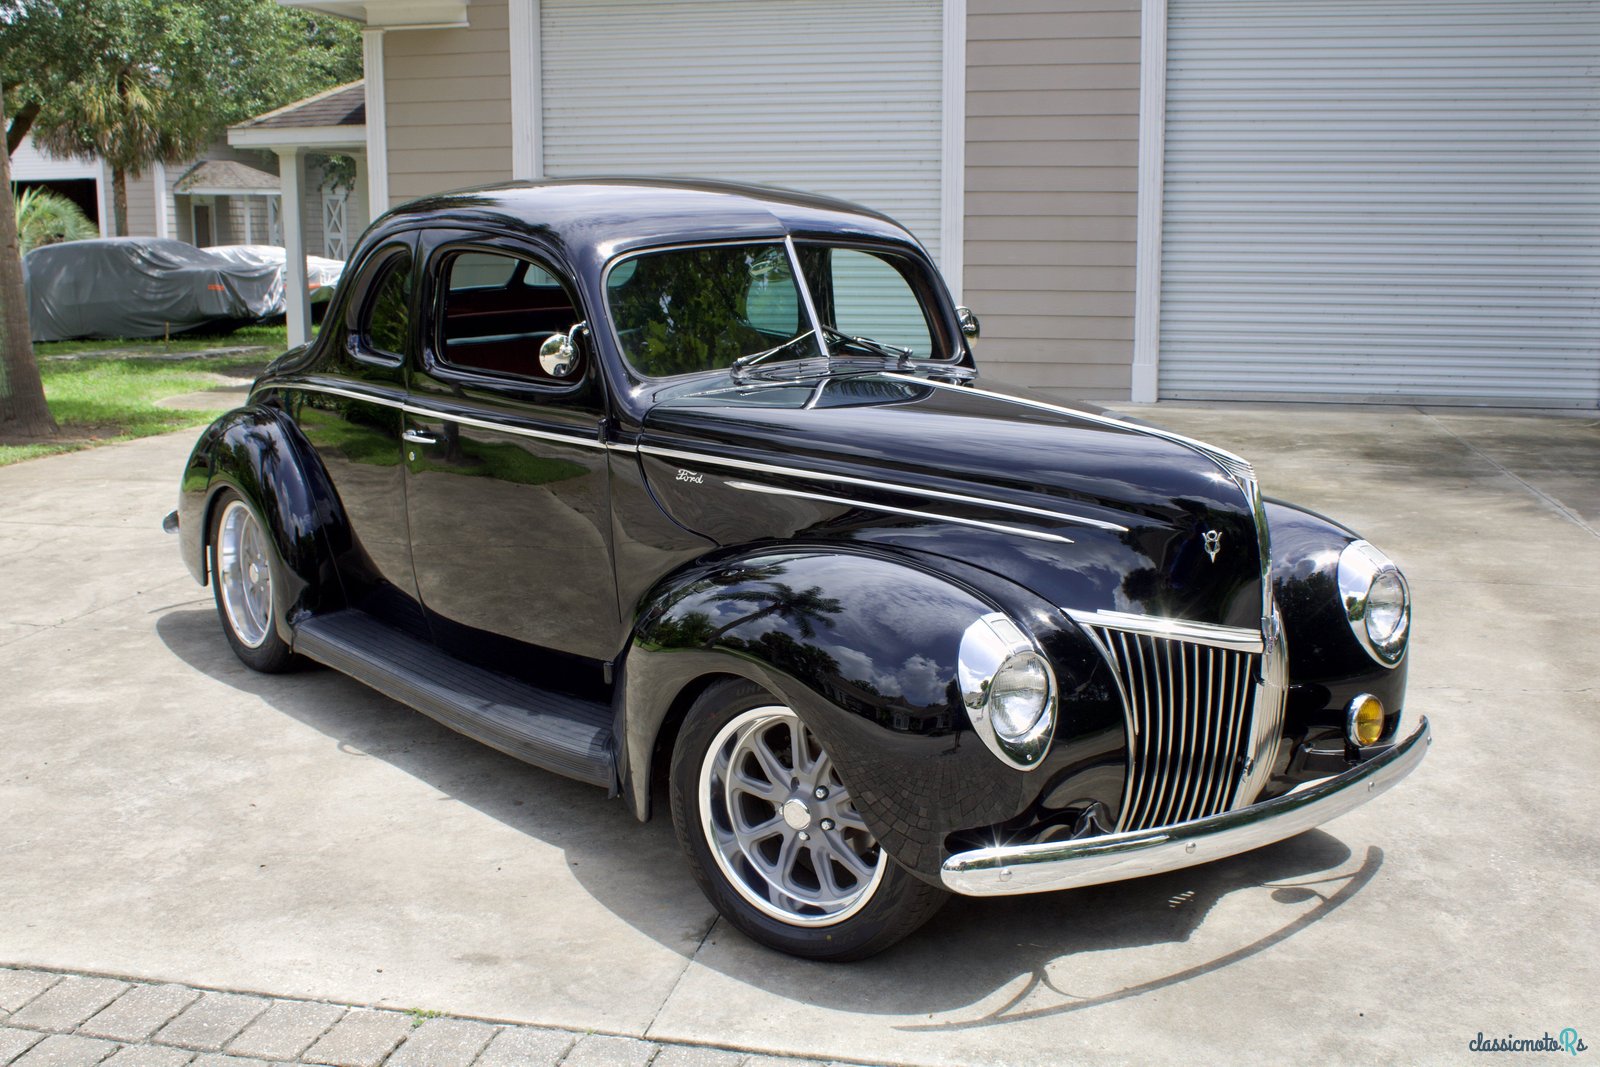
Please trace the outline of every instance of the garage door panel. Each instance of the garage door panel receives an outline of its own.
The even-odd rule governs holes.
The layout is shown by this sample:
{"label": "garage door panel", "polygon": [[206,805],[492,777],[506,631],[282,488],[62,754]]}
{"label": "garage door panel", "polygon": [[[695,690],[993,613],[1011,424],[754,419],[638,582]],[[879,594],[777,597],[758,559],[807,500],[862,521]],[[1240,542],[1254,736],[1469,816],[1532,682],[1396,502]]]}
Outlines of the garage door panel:
{"label": "garage door panel", "polygon": [[1172,0],[1169,7],[1160,355],[1160,393],[1172,397],[1291,395],[1596,406],[1600,392],[1600,2],[1581,0]]}
{"label": "garage door panel", "polygon": [[542,0],[541,13],[544,166],[550,177],[617,175],[692,177],[770,184],[849,199],[887,213],[912,230],[937,258],[939,252],[942,132],[942,4],[936,0],[792,0],[752,3],[747,0]]}

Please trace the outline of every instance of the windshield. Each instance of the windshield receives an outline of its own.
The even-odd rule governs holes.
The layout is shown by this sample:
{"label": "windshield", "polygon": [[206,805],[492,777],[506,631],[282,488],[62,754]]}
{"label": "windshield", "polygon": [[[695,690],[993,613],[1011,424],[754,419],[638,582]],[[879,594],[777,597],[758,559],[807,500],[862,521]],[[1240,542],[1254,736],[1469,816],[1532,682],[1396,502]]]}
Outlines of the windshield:
{"label": "windshield", "polygon": [[910,257],[873,249],[806,243],[796,245],[810,299],[824,334],[819,344],[786,244],[775,241],[658,250],[635,255],[612,266],[606,280],[609,309],[623,355],[637,372],[653,378],[728,368],[747,369],[758,363],[767,369],[821,357],[895,360],[940,358],[947,349],[920,293],[932,291],[926,269]]}

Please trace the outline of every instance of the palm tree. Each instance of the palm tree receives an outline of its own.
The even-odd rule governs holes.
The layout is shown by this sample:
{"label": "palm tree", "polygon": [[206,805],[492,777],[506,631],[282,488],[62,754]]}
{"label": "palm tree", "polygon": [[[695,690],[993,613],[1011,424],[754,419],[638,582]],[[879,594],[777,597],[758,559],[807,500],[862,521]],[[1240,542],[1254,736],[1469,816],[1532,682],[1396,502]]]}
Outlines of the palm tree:
{"label": "palm tree", "polygon": [[127,181],[130,174],[137,179],[153,162],[176,163],[198,154],[205,148],[210,129],[196,122],[193,113],[182,106],[167,106],[171,87],[160,73],[133,62],[97,71],[64,87],[59,97],[50,101],[50,121],[35,125],[35,138],[46,151],[59,156],[101,156],[112,169],[115,234],[127,235]]}
{"label": "palm tree", "polygon": [[26,189],[16,200],[16,215],[21,253],[25,256],[32,249],[45,245],[97,237],[100,231],[77,204],[67,197],[46,188]]}
{"label": "palm tree", "polygon": [[836,598],[824,597],[820,585],[798,591],[786,583],[768,580],[761,589],[725,592],[712,597],[713,602],[761,604],[759,608],[718,628],[711,637],[713,641],[733,629],[768,616],[777,616],[793,623],[802,635],[808,638],[815,635],[814,621],[832,627],[834,621],[827,616],[842,612],[842,602]]}

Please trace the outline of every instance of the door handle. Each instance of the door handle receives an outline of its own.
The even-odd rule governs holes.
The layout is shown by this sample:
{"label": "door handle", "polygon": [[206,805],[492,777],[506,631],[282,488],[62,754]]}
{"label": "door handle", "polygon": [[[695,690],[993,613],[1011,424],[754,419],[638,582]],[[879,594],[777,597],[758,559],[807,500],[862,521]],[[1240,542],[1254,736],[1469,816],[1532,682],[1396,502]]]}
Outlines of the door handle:
{"label": "door handle", "polygon": [[427,445],[438,444],[438,436],[417,430],[407,429],[402,434],[403,441],[414,444]]}

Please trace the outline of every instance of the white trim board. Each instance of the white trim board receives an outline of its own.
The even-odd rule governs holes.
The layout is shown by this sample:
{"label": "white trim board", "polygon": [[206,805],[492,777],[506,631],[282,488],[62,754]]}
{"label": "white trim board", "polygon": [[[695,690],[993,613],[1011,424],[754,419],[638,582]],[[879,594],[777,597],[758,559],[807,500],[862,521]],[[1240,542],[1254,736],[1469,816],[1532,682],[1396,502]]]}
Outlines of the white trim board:
{"label": "white trim board", "polygon": [[512,137],[512,180],[538,180],[543,173],[541,117],[542,104],[541,9],[540,0],[509,0],[509,46]]}
{"label": "white trim board", "polygon": [[366,127],[350,125],[314,127],[285,127],[254,129],[231,129],[228,133],[228,144],[239,147],[267,148],[275,151],[286,148],[308,148],[327,147],[360,148],[369,143],[369,132],[374,125],[369,121]]}
{"label": "white trim board", "polygon": [[1158,397],[1165,136],[1167,43],[1167,0],[1143,0],[1141,26],[1140,94],[1136,215],[1136,247],[1133,360],[1131,371],[1131,401],[1138,403],[1154,403]]}
{"label": "white trim board", "polygon": [[964,265],[965,176],[965,140],[967,9],[967,0],[944,0],[943,9],[941,211],[941,268],[952,297],[959,304],[962,300]]}

